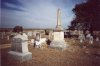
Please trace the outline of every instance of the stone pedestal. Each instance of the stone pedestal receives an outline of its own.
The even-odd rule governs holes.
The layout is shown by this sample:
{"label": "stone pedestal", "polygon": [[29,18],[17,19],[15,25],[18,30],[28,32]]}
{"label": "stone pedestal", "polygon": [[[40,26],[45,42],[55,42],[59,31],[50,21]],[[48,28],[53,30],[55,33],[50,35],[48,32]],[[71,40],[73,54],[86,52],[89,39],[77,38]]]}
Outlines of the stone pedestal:
{"label": "stone pedestal", "polygon": [[66,41],[52,41],[50,45],[50,47],[54,49],[65,50],[67,46],[65,42]]}
{"label": "stone pedestal", "polygon": [[11,51],[8,52],[10,57],[11,57],[16,60],[23,61],[29,60],[32,59],[32,54],[33,53],[29,52],[28,48],[28,44],[27,40],[28,40],[27,36],[23,34],[23,35],[18,34],[17,36],[16,34],[15,38],[14,36],[11,42],[12,46],[11,44]]}
{"label": "stone pedestal", "polygon": [[52,40],[57,41],[64,41],[64,32],[59,30],[54,30],[54,39]]}
{"label": "stone pedestal", "polygon": [[68,45],[66,43],[64,39],[64,32],[60,30],[54,30],[54,35],[52,43],[51,41],[50,47],[56,49],[65,50]]}
{"label": "stone pedestal", "polygon": [[23,53],[12,51],[10,51],[8,52],[10,57],[16,60],[23,61],[24,61],[32,59],[32,53],[30,52]]}

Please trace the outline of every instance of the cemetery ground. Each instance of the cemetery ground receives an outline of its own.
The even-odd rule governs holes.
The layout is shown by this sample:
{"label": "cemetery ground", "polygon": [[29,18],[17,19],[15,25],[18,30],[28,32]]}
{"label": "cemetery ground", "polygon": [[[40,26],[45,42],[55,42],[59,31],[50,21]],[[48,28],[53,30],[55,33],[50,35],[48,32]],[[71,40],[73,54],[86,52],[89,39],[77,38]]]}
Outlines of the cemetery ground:
{"label": "cemetery ground", "polygon": [[30,52],[32,52],[32,59],[30,60],[21,62],[13,59],[10,56],[9,58],[8,52],[10,51],[11,47],[11,45],[9,41],[3,40],[2,39],[2,44],[0,45],[1,55],[1,66],[100,66],[100,44],[95,42],[94,40],[94,44],[89,44],[86,42],[85,42],[81,44],[80,43],[77,39],[71,38],[73,39],[69,38],[64,40],[66,40],[66,41],[69,45],[69,47],[65,50],[64,51],[52,49],[51,48],[47,48],[48,46],[46,44],[42,47],[44,48],[35,48],[31,45],[29,43],[29,47],[28,47]]}

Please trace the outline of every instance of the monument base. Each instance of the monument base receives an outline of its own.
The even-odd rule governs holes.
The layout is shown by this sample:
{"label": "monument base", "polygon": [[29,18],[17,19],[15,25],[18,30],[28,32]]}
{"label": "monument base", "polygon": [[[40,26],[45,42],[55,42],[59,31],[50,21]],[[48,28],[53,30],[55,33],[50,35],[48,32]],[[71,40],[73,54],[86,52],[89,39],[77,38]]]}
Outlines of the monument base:
{"label": "monument base", "polygon": [[16,60],[22,61],[31,60],[32,58],[32,53],[31,52],[21,53],[13,51],[9,51],[8,54],[9,52],[9,56]]}
{"label": "monument base", "polygon": [[65,41],[52,41],[50,45],[50,48],[62,50],[65,50],[67,48],[65,47],[69,47],[68,46]]}

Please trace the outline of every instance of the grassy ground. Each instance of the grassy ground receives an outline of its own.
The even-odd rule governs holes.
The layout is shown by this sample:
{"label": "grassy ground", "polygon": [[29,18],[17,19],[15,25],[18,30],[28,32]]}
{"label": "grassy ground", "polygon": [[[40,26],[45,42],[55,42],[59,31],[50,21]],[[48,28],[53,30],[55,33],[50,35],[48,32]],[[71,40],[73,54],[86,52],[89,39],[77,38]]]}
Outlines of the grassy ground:
{"label": "grassy ground", "polygon": [[95,44],[91,45],[86,42],[85,42],[81,44],[80,44],[78,40],[72,39],[66,39],[67,44],[71,45],[64,51],[61,51],[49,48],[48,49],[46,45],[43,49],[37,48],[32,47],[34,46],[29,45],[29,51],[32,52],[32,60],[21,62],[18,61],[13,59],[8,56],[8,52],[10,51],[11,45],[12,44],[2,44],[0,45],[1,55],[1,66],[100,66],[100,45],[99,47],[98,43],[93,43]]}

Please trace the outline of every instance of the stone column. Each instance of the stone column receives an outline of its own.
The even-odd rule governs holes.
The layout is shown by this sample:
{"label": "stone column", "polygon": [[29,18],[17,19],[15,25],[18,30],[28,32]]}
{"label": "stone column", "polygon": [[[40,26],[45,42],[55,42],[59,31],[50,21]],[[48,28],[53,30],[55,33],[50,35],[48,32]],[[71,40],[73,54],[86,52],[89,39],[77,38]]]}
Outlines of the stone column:
{"label": "stone column", "polygon": [[61,12],[59,8],[58,7],[57,14],[57,25],[56,27],[59,31],[60,30],[62,29],[61,24]]}

